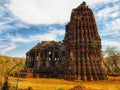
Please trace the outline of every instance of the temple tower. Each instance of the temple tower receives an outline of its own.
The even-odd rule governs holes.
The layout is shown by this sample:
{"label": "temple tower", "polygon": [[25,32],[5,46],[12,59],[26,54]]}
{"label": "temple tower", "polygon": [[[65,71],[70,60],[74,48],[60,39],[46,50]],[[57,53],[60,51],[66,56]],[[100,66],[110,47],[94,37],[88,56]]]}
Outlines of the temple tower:
{"label": "temple tower", "polygon": [[64,40],[64,44],[66,48],[66,62],[70,62],[66,66],[69,72],[66,75],[67,79],[76,80],[103,80],[107,79],[107,76],[102,67],[101,60],[102,62],[101,49],[101,39],[99,35],[97,26],[94,15],[91,9],[87,7],[85,2],[82,3],[82,4],[75,9],[72,10],[72,14],[71,15],[70,21],[66,26],[66,31]]}

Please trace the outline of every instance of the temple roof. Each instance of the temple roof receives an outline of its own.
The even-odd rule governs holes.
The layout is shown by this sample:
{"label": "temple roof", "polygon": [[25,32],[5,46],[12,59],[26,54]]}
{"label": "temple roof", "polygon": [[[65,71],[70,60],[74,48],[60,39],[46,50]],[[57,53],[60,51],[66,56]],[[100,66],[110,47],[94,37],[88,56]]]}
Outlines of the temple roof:
{"label": "temple roof", "polygon": [[50,41],[41,41],[43,42],[39,42],[37,45],[30,49],[30,51],[38,50],[39,49],[43,49],[47,47],[52,47],[53,45],[62,46],[63,43],[62,42]]}

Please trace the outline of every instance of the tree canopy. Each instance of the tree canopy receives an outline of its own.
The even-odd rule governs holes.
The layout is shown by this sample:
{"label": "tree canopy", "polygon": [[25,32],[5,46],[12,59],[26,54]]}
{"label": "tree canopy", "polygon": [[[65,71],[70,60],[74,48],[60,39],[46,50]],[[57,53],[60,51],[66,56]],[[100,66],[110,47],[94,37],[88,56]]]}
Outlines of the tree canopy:
{"label": "tree canopy", "polygon": [[120,75],[120,51],[115,47],[107,47],[105,51],[104,52],[104,61],[103,62],[109,76],[110,75]]}

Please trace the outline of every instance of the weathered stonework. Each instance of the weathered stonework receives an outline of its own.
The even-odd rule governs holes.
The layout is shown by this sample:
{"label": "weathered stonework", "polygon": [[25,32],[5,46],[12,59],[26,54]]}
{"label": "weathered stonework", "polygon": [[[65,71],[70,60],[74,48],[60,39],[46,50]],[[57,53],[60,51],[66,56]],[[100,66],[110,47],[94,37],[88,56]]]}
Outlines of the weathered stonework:
{"label": "weathered stonework", "polygon": [[102,80],[107,79],[106,75],[102,67],[101,62],[102,58],[101,53],[101,41],[100,36],[99,36],[97,27],[96,23],[92,10],[86,6],[86,4],[84,1],[82,4],[75,9],[72,10],[71,18],[69,23],[66,26],[66,31],[64,40],[64,44],[66,48],[67,58],[67,59],[69,62],[68,66],[67,66],[70,72],[71,70],[72,74],[67,76],[68,77],[75,80]]}
{"label": "weathered stonework", "polygon": [[63,66],[65,62],[63,61],[65,61],[64,48],[63,43],[59,42],[51,41],[44,41],[40,43],[39,43],[28,52],[26,54],[26,61],[25,70],[28,70],[28,68],[30,72],[30,68],[32,73],[33,73],[33,77],[55,77],[57,78],[62,76],[63,74]]}
{"label": "weathered stonework", "polygon": [[75,9],[72,10],[70,21],[66,26],[66,30],[65,35],[63,42],[48,41],[40,43],[31,49],[26,55],[26,61],[25,70],[32,69],[33,76],[36,77],[47,77],[62,78],[70,80],[106,80],[107,78],[107,76],[105,72],[102,67],[101,63],[102,59],[101,52],[101,40],[98,31],[96,23],[92,10],[86,6],[86,4],[84,1],[82,4]]}

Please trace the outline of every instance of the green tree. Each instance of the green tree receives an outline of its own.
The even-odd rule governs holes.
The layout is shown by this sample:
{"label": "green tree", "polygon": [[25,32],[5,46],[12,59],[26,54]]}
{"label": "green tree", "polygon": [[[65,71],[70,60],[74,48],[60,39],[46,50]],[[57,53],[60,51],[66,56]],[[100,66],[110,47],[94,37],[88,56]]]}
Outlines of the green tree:
{"label": "green tree", "polygon": [[114,47],[107,47],[105,51],[104,52],[104,57],[105,57],[103,62],[105,67],[106,67],[107,71],[108,74],[111,75],[120,75],[120,51],[116,49],[118,48]]}
{"label": "green tree", "polygon": [[11,74],[15,72],[15,71],[19,71],[24,68],[25,60],[25,58],[16,58],[5,56],[0,56],[0,75],[5,76],[6,76],[6,75],[12,67],[18,64],[18,63],[22,63],[15,68],[13,69],[15,70],[12,70]]}

